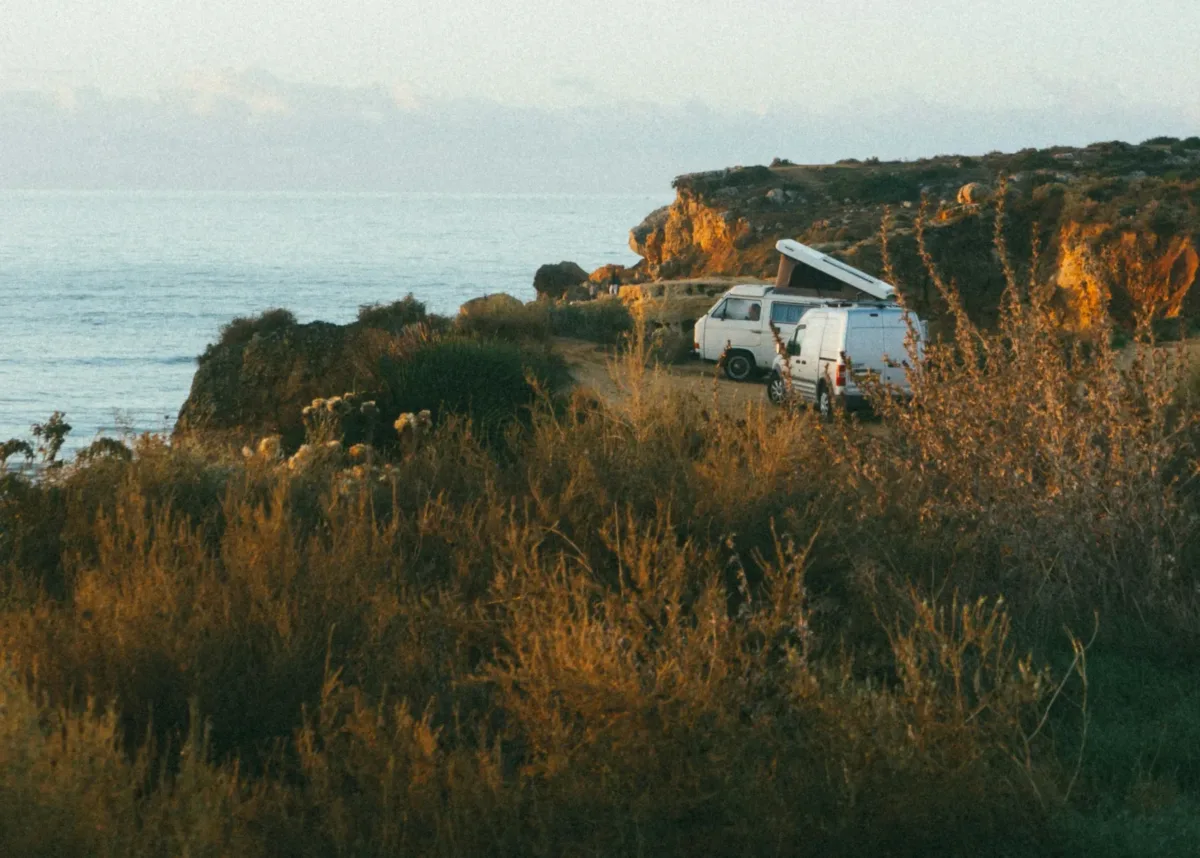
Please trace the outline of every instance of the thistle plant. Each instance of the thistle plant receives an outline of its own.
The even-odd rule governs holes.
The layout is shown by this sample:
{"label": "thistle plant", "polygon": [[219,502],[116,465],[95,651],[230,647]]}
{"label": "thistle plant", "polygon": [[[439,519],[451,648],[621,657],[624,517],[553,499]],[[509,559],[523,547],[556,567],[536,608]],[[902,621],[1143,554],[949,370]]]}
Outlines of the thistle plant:
{"label": "thistle plant", "polygon": [[310,444],[323,444],[334,440],[348,444],[371,443],[375,435],[379,419],[379,413],[375,400],[365,400],[361,394],[349,392],[326,399],[318,398],[302,410],[302,417],[306,432],[306,441]]}

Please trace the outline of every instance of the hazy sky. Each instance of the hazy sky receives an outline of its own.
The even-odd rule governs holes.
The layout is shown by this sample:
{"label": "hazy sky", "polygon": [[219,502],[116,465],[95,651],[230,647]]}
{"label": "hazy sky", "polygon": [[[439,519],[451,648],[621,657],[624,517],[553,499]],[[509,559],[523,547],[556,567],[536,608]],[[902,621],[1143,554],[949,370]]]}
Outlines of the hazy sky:
{"label": "hazy sky", "polygon": [[[316,145],[305,159],[325,162],[334,143],[361,149],[354,180],[368,183],[402,144],[426,161],[412,176],[428,178],[477,152],[489,136],[504,151],[526,151],[540,172],[563,173],[564,186],[587,186],[627,165],[631,187],[657,186],[683,170],[759,161],[777,154],[803,161],[876,154],[888,157],[1200,132],[1200,53],[1191,45],[1200,29],[1200,0],[1028,0],[735,2],[731,0],[456,0],[452,2],[385,0],[0,0],[0,186],[76,183],[66,168],[81,156],[121,183],[135,170],[128,148],[144,128],[138,159],[194,163],[194,184],[235,184],[250,179],[224,162],[236,152],[271,163],[282,133],[290,147]],[[335,170],[319,182],[299,164],[283,184],[339,183]],[[81,133],[108,152],[77,152]],[[220,138],[189,152],[186,140]],[[160,137],[184,140],[165,152]],[[397,185],[411,185],[393,169],[388,174]],[[188,183],[162,174],[156,181]]]}

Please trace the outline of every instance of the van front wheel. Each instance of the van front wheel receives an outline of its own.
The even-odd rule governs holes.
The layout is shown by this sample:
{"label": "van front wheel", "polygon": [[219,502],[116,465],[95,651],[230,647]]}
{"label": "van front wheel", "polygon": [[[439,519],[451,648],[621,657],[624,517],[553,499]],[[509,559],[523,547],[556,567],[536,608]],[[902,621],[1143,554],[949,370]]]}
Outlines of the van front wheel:
{"label": "van front wheel", "polygon": [[772,374],[767,387],[767,393],[769,401],[773,404],[779,406],[784,405],[788,394],[787,387],[785,381],[777,372]]}
{"label": "van front wheel", "polygon": [[750,378],[755,368],[754,360],[750,355],[744,352],[735,352],[727,356],[725,363],[725,372],[728,378],[734,381],[744,381]]}

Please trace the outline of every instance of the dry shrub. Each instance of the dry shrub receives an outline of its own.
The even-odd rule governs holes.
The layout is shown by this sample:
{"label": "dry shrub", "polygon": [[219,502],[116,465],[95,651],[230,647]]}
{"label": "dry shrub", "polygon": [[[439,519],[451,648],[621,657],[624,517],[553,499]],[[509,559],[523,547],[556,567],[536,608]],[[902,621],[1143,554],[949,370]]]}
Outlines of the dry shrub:
{"label": "dry shrub", "polygon": [[[500,703],[516,730],[519,772],[546,810],[535,823],[547,854],[624,854],[641,849],[654,854],[764,854],[809,855],[914,854],[995,839],[1008,845],[1036,837],[1038,814],[1023,764],[1014,764],[1022,720],[1034,716],[1043,697],[1041,680],[1013,657],[1000,611],[985,627],[932,627],[898,636],[894,655],[906,674],[902,686],[872,686],[855,681],[853,662],[816,658],[803,554],[783,546],[760,568],[764,584],[733,613],[729,612],[721,553],[672,537],[669,522],[648,523],[613,515],[607,537],[619,548],[621,582],[614,588],[575,558],[539,558],[497,584],[509,619],[505,636],[512,649],[489,673],[501,690]],[[973,651],[982,654],[974,675],[988,695],[975,710],[957,706],[940,679],[941,664],[926,651]]]}
{"label": "dry shrub", "polygon": [[154,789],[147,789],[155,774],[148,753],[139,753],[132,759],[122,750],[116,718],[91,704],[76,714],[37,702],[7,667],[0,674],[0,802],[0,853],[12,856],[44,856],[85,855],[118,858],[172,854],[257,856],[268,854],[268,847],[253,826],[269,819],[269,785],[247,786],[235,768],[210,765],[204,737],[199,727],[187,734],[177,756],[177,774]]}
{"label": "dry shrub", "polygon": [[956,284],[941,278],[924,245],[924,220],[918,221],[917,243],[954,324],[950,338],[928,344],[923,360],[910,337],[911,408],[876,387],[871,392],[888,430],[858,443],[840,445],[852,484],[863,490],[860,511],[869,533],[896,543],[875,556],[908,553],[909,569],[922,576],[913,560],[955,572],[958,585],[972,592],[1003,593],[1024,612],[1052,608],[1051,615],[1087,616],[1095,606],[1175,611],[1192,587],[1192,511],[1179,492],[1187,472],[1190,413],[1175,408],[1182,352],[1158,347],[1144,335],[1129,355],[1114,350],[1106,325],[1084,340],[1064,334],[1049,303],[1049,287],[1034,280],[1024,285],[1008,260],[1001,203],[997,210],[996,247],[1008,281],[995,330],[984,330],[966,315]]}

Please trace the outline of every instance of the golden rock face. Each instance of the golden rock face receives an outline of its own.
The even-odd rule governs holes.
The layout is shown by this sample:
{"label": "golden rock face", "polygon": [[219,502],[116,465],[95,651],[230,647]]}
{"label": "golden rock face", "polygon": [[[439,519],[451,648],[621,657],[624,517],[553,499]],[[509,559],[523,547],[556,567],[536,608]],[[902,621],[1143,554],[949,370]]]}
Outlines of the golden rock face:
{"label": "golden rock face", "polygon": [[1178,318],[1195,284],[1200,261],[1193,237],[1189,235],[1159,236],[1154,233],[1112,229],[1109,225],[1066,223],[1060,232],[1057,283],[1066,311],[1063,323],[1074,330],[1085,330],[1094,326],[1110,311],[1121,322],[1135,322],[1139,317]]}
{"label": "golden rock face", "polygon": [[654,224],[645,223],[631,234],[630,247],[647,261],[650,272],[662,267],[665,278],[682,278],[713,275],[742,275],[758,277],[768,276],[775,262],[771,257],[776,238],[759,234],[748,219],[718,205],[713,205],[687,190],[680,190],[675,201]]}

